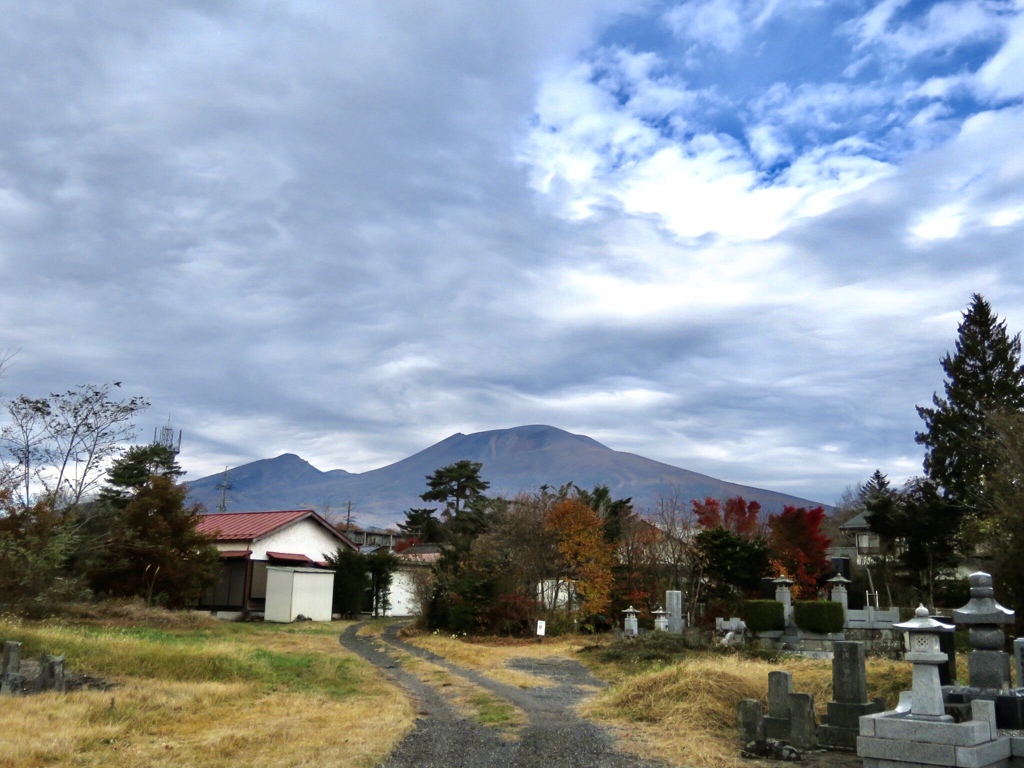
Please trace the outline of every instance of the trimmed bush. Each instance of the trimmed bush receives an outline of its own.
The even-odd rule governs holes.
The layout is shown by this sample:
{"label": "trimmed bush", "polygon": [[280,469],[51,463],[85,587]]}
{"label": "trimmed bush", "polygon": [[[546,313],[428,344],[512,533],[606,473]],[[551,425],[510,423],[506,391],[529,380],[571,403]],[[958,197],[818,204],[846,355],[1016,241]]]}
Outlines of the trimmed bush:
{"label": "trimmed bush", "polygon": [[842,606],[839,602],[823,601],[797,601],[793,603],[794,619],[797,626],[805,631],[823,634],[837,633],[842,631],[844,627],[844,615]]}
{"label": "trimmed bush", "polygon": [[741,603],[739,612],[741,617],[746,624],[749,632],[782,631],[785,627],[785,618],[783,602],[775,600],[746,600]]}

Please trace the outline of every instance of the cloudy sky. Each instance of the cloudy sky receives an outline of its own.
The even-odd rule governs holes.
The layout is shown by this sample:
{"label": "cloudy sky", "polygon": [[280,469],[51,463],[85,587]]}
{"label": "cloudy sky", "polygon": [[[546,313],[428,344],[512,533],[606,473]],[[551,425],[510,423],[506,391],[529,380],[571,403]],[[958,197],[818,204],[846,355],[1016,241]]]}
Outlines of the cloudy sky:
{"label": "cloudy sky", "polygon": [[830,503],[878,467],[898,481],[921,470],[916,411],[943,384],[940,363],[973,292],[983,293],[1014,333],[1024,326],[1024,0],[690,0],[681,3],[632,0],[439,0],[67,2],[44,4],[0,0],[0,347],[13,355],[0,386],[7,397],[115,380],[153,404],[139,425],[145,435],[169,419],[185,433],[182,461],[191,479],[283,452],[297,453],[320,468],[363,471],[391,463],[453,434],[543,422],[688,469]]}

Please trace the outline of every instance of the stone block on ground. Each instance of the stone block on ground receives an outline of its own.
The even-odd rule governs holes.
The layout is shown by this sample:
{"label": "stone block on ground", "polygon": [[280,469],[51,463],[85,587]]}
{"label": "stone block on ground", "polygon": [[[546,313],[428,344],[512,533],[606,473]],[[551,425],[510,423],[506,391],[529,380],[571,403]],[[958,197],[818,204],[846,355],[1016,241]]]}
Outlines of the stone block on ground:
{"label": "stone block on ground", "polygon": [[39,674],[37,680],[37,690],[41,692],[48,691],[64,692],[65,686],[64,656],[44,655],[40,661]]}
{"label": "stone block on ground", "polygon": [[1007,691],[1010,686],[1010,661],[1009,654],[1001,651],[975,650],[968,653],[968,673],[971,687],[991,690],[997,692]]}
{"label": "stone block on ground", "polygon": [[790,743],[800,749],[814,749],[817,745],[816,730],[817,732],[813,695],[805,693],[793,693],[789,695],[790,711]]}
{"label": "stone block on ground", "polygon": [[765,740],[765,734],[762,703],[755,699],[742,699],[738,705],[738,718],[741,742],[745,745],[751,742]]}

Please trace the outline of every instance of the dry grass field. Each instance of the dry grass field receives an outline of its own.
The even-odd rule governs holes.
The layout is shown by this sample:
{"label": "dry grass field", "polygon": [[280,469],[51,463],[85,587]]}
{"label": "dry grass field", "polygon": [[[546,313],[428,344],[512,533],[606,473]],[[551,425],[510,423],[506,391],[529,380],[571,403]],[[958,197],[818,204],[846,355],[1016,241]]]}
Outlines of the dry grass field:
{"label": "dry grass field", "polygon": [[273,767],[326,765],[365,768],[376,765],[411,728],[415,713],[408,698],[365,662],[342,649],[336,639],[347,623],[287,625],[220,623],[198,614],[172,614],[129,607],[119,615],[81,616],[71,620],[29,623],[0,618],[0,640],[21,640],[24,660],[46,653],[64,654],[69,671],[97,676],[115,684],[114,689],[8,698],[0,710],[0,768],[92,766],[119,768],[200,765],[216,768],[243,765]]}
{"label": "dry grass field", "polygon": [[[581,660],[610,685],[583,705],[581,715],[614,729],[622,748],[644,756],[655,756],[680,768],[732,768],[742,765],[749,767],[751,762],[740,758],[736,718],[737,703],[744,698],[767,699],[768,672],[783,669],[793,672],[795,690],[814,694],[817,709],[823,714],[831,695],[831,662],[792,657],[772,662],[747,658],[739,653],[690,651],[669,662],[634,663],[602,660],[602,652],[612,644],[610,638],[574,637],[546,638],[543,644],[524,640],[456,638],[442,634],[413,634],[409,641],[505,683],[518,679],[525,685],[537,685],[539,679],[507,667],[511,659],[565,657]],[[882,697],[893,707],[900,691],[910,688],[910,664],[872,659],[868,662],[869,697]]]}
{"label": "dry grass field", "polygon": [[[377,765],[412,727],[415,711],[408,697],[365,662],[341,648],[337,638],[349,623],[280,625],[221,623],[199,614],[152,611],[131,605],[92,614],[87,610],[63,621],[25,622],[0,617],[0,639],[21,640],[25,660],[47,653],[65,654],[69,671],[89,674],[116,684],[113,689],[9,698],[0,709],[0,768],[135,767],[197,765],[225,768],[248,764],[265,768],[326,765],[361,768]],[[831,697],[831,664],[792,657],[770,663],[736,654],[688,650],[662,660],[629,661],[609,655],[610,639],[564,637],[527,640],[456,638],[448,635],[404,632],[404,639],[502,683],[523,687],[550,685],[551,680],[511,668],[514,658],[581,660],[610,685],[584,703],[581,715],[614,729],[624,749],[687,768],[730,768],[741,765],[736,727],[736,705],[744,697],[766,699],[768,672],[777,669],[791,670],[797,691],[812,693],[821,712]],[[444,669],[404,653],[398,660],[411,672],[440,689],[465,715],[512,735],[524,721],[521,711]],[[890,706],[910,684],[909,664],[871,659],[868,666],[869,696],[882,696]],[[379,635],[382,623],[371,623],[363,632]]]}
{"label": "dry grass field", "polygon": [[534,639],[502,638],[460,638],[441,633],[432,633],[403,631],[402,637],[405,641],[445,657],[452,662],[485,674],[495,681],[522,688],[545,687],[556,684],[550,678],[531,674],[509,667],[510,661],[519,658],[543,659],[554,658],[572,658],[591,641],[580,636],[564,636],[544,639],[540,644]]}
{"label": "dry grass field", "polygon": [[[584,706],[583,715],[616,728],[622,747],[641,754],[659,754],[674,765],[692,768],[730,768],[751,763],[740,758],[736,714],[738,702],[744,698],[767,699],[767,678],[770,671],[784,669],[793,673],[795,691],[814,694],[816,708],[822,715],[831,696],[831,666],[829,662],[790,657],[779,663],[747,659],[736,655],[696,653],[673,664],[656,666],[626,678],[600,694]],[[870,661],[868,665],[869,696],[882,696],[893,706],[899,691],[910,688],[910,664],[888,661]]]}

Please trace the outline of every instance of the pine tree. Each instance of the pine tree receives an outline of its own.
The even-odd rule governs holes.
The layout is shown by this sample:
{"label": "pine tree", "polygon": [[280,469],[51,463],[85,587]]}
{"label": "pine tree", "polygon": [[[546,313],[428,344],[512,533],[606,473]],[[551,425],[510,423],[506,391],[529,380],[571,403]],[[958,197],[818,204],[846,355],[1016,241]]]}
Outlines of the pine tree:
{"label": "pine tree", "polygon": [[481,463],[461,460],[455,463],[436,470],[432,475],[426,477],[429,490],[421,494],[420,498],[425,501],[437,501],[446,503],[442,516],[446,520],[451,517],[457,517],[462,509],[466,507],[472,502],[481,498],[489,486],[488,482],[480,478]]}
{"label": "pine tree", "polygon": [[183,474],[172,452],[163,446],[132,447],[110,467],[100,504],[85,526],[102,542],[86,569],[91,586],[97,593],[115,596],[141,596],[174,607],[190,605],[199,599],[208,586],[216,583],[218,572],[218,554],[209,537],[196,531],[201,505],[186,504],[187,487],[176,480]]}
{"label": "pine tree", "polygon": [[1024,412],[1024,367],[1020,362],[1021,343],[1019,334],[1009,337],[1004,320],[999,322],[986,299],[975,293],[959,327],[955,355],[947,354],[941,363],[947,378],[944,388],[945,397],[933,396],[933,408],[918,407],[918,412],[927,428],[916,435],[916,441],[926,447],[924,469],[930,480],[941,488],[944,497],[965,512],[975,516],[985,510],[985,484],[996,463],[991,449],[993,433],[989,421],[992,414]]}

